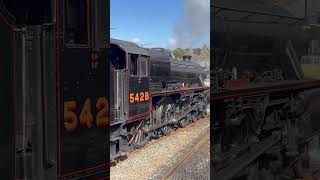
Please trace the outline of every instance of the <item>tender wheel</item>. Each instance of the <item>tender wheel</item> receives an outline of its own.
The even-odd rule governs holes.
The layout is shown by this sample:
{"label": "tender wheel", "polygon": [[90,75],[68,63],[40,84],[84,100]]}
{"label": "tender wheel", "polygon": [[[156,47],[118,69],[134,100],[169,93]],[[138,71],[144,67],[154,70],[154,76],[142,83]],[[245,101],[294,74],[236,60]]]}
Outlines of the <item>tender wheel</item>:
{"label": "tender wheel", "polygon": [[173,131],[173,129],[171,125],[168,125],[161,128],[161,130],[162,134],[167,136],[168,135]]}
{"label": "tender wheel", "polygon": [[189,115],[188,114],[185,118],[181,119],[178,123],[178,125],[182,128],[186,127],[189,123],[190,125],[191,120],[191,116]]}
{"label": "tender wheel", "polygon": [[147,144],[150,139],[150,135],[146,133],[141,129],[139,129],[136,135],[134,135],[132,143],[132,146],[138,149],[143,147]]}
{"label": "tender wheel", "polygon": [[183,128],[187,126],[189,123],[187,119],[188,118],[185,118],[181,119],[178,123],[179,127]]}

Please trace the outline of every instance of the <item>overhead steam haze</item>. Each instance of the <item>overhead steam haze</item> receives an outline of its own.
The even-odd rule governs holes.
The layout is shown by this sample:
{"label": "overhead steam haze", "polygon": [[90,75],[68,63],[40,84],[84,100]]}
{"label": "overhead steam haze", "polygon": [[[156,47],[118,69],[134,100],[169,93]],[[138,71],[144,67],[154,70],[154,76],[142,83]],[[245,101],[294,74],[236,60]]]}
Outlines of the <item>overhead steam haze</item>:
{"label": "overhead steam haze", "polygon": [[169,43],[172,48],[188,48],[200,45],[199,43],[208,43],[210,38],[210,0],[184,0],[183,3],[182,17],[181,22],[173,27],[174,37],[169,39]]}

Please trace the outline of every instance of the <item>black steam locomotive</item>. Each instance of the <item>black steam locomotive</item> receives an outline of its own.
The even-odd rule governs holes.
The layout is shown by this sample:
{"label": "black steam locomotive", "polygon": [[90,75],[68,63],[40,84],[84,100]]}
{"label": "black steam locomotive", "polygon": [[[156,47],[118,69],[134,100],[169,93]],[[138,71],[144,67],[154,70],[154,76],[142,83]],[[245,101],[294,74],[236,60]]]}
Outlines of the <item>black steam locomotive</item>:
{"label": "black steam locomotive", "polygon": [[216,0],[212,2],[211,11],[212,63],[211,102],[213,110],[213,116],[211,126],[212,177],[217,180],[230,179],[259,179],[263,180],[280,179],[293,179],[301,177],[309,165],[308,147],[317,130],[312,121],[308,109],[311,98],[319,94],[319,90],[313,89],[320,87],[320,82],[316,80],[310,80],[304,79],[300,63],[301,56],[306,53],[303,25],[306,23],[303,18],[294,17],[284,8],[270,1],[256,0],[239,1],[235,0]]}
{"label": "black steam locomotive", "polygon": [[0,0],[0,80],[1,84],[0,93],[0,111],[2,115],[0,129],[0,165],[1,179],[11,180],[16,179],[96,179],[108,177],[107,169],[110,161],[108,142],[110,138],[108,128],[109,122],[109,63],[108,59],[109,23],[109,1],[103,0]]}
{"label": "black steam locomotive", "polygon": [[110,128],[111,142],[110,146],[111,160],[123,157],[128,152],[136,148],[141,148],[152,138],[156,138],[168,134],[178,127],[183,127],[201,117],[205,117],[207,112],[208,88],[203,85],[204,69],[198,64],[191,62],[191,56],[185,56],[183,60],[174,60],[172,55],[169,51],[160,48],[144,49],[133,43],[115,39],[111,39],[110,44],[110,80],[112,89],[110,102],[111,102],[110,115],[111,123]]}
{"label": "black steam locomotive", "polygon": [[150,138],[169,133],[178,126],[182,127],[204,115],[208,91],[203,85],[201,74],[202,69],[187,58],[183,61],[173,61],[166,51],[159,49],[148,49],[141,48],[134,44],[122,41],[109,39],[109,1],[102,0],[0,0],[0,81],[2,85],[0,89],[0,113],[2,114],[0,130],[0,170],[2,179],[99,179],[107,178],[110,161],[122,155],[130,149],[142,147]]}

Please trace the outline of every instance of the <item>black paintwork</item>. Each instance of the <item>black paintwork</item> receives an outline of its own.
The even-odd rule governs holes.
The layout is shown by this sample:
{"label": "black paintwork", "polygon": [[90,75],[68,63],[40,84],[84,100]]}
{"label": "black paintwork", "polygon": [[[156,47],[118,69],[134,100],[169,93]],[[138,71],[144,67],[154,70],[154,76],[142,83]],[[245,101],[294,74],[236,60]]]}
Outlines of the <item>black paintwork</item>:
{"label": "black paintwork", "polygon": [[[189,85],[196,84],[200,87],[202,86],[199,78],[201,75],[203,79],[205,76],[204,68],[197,64],[189,60],[174,60],[171,56],[169,51],[164,49],[158,48],[147,49],[140,47],[134,43],[115,39],[111,39],[111,46],[114,47],[112,58],[117,56],[122,58],[117,61],[112,59],[115,69],[121,67],[120,69],[128,68],[130,71],[130,67],[125,65],[127,61],[127,56],[134,54],[147,57],[148,65],[149,69],[146,71],[150,72],[150,77],[136,77],[129,75],[131,72],[127,72],[126,76],[128,76],[129,82],[129,87],[128,98],[130,98],[130,94],[133,93],[136,95],[136,93],[147,92],[149,93],[149,97],[153,92],[160,92],[166,88],[168,84],[170,84],[176,87],[178,83],[188,87]],[[129,104],[129,118],[135,116],[143,114],[148,112],[150,103],[149,101],[139,102],[130,103],[130,100],[124,102]],[[121,91],[126,91],[124,90],[118,90]]]}
{"label": "black paintwork", "polygon": [[[0,111],[2,115],[0,130],[0,163],[1,179],[13,179],[15,167],[18,178],[26,178],[31,174],[33,179],[59,179],[66,174],[73,173],[72,177],[68,175],[67,179],[71,178],[94,179],[108,176],[107,165],[109,161],[109,126],[85,128],[78,123],[78,129],[73,133],[66,132],[64,125],[64,102],[73,100],[77,102],[75,113],[78,119],[86,99],[91,97],[91,109],[94,121],[96,120],[97,110],[96,104],[97,98],[103,97],[109,100],[109,64],[107,51],[109,38],[109,1],[82,1],[90,4],[88,18],[92,22],[88,23],[89,30],[88,35],[91,43],[88,47],[66,46],[64,39],[67,35],[63,31],[66,13],[62,10],[67,1],[61,0],[0,0],[0,36],[1,42],[0,57],[0,81],[2,85],[0,89]],[[25,121],[32,121],[33,125],[26,125],[27,133],[23,134],[28,140],[30,146],[28,150],[29,155],[26,159],[27,167],[14,166],[15,158],[25,153],[16,154],[14,141],[17,134],[17,147],[21,147],[23,143],[19,142],[21,134],[20,129]],[[16,33],[5,25],[4,16],[8,22],[16,22]],[[15,56],[20,64],[15,64],[16,72],[13,71],[13,47],[15,47]],[[22,118],[22,106],[23,102],[27,108],[27,116]],[[24,79],[27,89],[21,89]],[[25,102],[20,97],[26,92]],[[90,171],[77,172],[91,167]],[[23,68],[22,59],[27,60]],[[14,128],[14,119],[18,125]],[[79,7],[74,7],[73,10],[79,10]],[[26,37],[26,41],[22,41],[22,37]],[[13,108],[13,100],[15,100],[15,108]],[[3,14],[7,9],[10,13]],[[17,85],[14,92],[13,84]],[[13,44],[12,37],[16,38]],[[26,50],[24,55],[22,48]],[[28,174],[20,173],[28,171]],[[76,3],[81,1],[72,0]],[[99,164],[99,168],[95,169]]]}
{"label": "black paintwork", "polygon": [[[61,81],[62,85],[61,92],[61,112],[65,111],[62,103],[68,101],[77,101],[77,110],[76,112],[78,119],[87,98],[91,98],[91,107],[94,121],[97,113],[96,106],[97,98],[102,97],[107,97],[108,90],[107,85],[107,64],[102,57],[106,57],[106,53],[100,54],[101,58],[99,60],[100,64],[97,70],[91,69],[91,60],[90,49],[72,48],[64,48],[64,52],[61,59]],[[107,132],[107,127],[101,127],[99,128],[95,127],[89,128],[81,126],[79,122],[78,129],[75,133],[70,133],[65,130],[64,125],[62,120],[60,128],[61,130],[61,156],[62,174],[64,174],[92,167],[106,163],[109,156],[108,149],[105,144],[108,140],[106,136]],[[63,114],[61,114],[61,119],[63,120]]]}
{"label": "black paintwork", "polygon": [[[90,44],[86,48],[82,45],[72,45],[62,44],[62,52],[60,58],[60,82],[61,86],[60,90],[61,94],[60,101],[60,111],[62,112],[60,115],[60,137],[61,149],[57,152],[61,154],[61,159],[58,161],[61,166],[61,175],[77,172],[89,168],[94,168],[99,166],[106,170],[109,159],[109,149],[108,145],[109,139],[109,129],[107,126],[97,127],[96,122],[96,117],[98,113],[97,105],[96,105],[98,98],[105,98],[109,101],[109,88],[108,84],[110,84],[108,76],[109,66],[108,56],[106,42],[102,43],[99,34],[107,32],[103,29],[99,29],[98,31],[99,40],[95,44],[93,39]],[[68,101],[75,101],[77,102],[75,115],[77,115],[79,121],[76,132],[68,132],[64,126],[64,102]],[[89,97],[91,101],[91,113],[93,117],[94,125],[90,128],[81,125],[79,118],[85,102]],[[106,14],[106,6],[101,6],[105,8],[100,9],[99,14],[107,15]],[[99,51],[94,50],[99,47]],[[105,19],[104,17],[99,20]]]}
{"label": "black paintwork", "polygon": [[52,18],[52,14],[54,10],[52,7],[53,7],[54,1],[50,0],[0,0],[0,4],[2,1],[7,10],[13,15],[14,15],[15,23],[18,24],[23,24],[34,25],[38,24],[51,22]]}
{"label": "black paintwork", "polygon": [[[130,94],[134,94],[134,97],[138,92],[138,94],[148,92],[151,99],[150,93],[149,86],[150,77],[149,68],[147,70],[148,77],[140,77],[139,75],[135,76],[131,76],[129,71],[126,72],[126,76],[129,82],[120,82],[129,84],[128,91],[124,89],[117,89],[117,91],[124,91],[128,93],[128,99],[123,102],[128,104],[129,116],[128,118],[133,118],[135,116],[147,113],[149,111],[149,107],[150,99],[146,101],[140,102],[136,102],[130,103]],[[138,46],[137,44],[130,42],[114,39],[110,39],[112,50],[111,60],[114,68],[119,69],[130,69],[130,64],[126,57],[130,57],[133,53],[133,55],[137,55],[147,57],[148,68],[150,61],[149,56],[147,50]],[[121,58],[117,61],[113,58],[117,56]],[[138,63],[139,65],[139,58]],[[113,96],[114,94],[110,95]],[[113,93],[115,92],[110,92]]]}
{"label": "black paintwork", "polygon": [[[1,116],[0,123],[0,148],[1,146],[0,155],[0,165],[1,179],[14,179],[14,155],[15,151],[14,142],[14,122],[13,111],[14,113],[13,104],[13,76],[14,78],[13,69],[14,62],[13,35],[13,29],[6,24],[5,21],[9,21],[8,15],[2,10],[0,8],[0,48],[0,56],[1,54],[0,63],[0,81],[1,85],[0,92],[0,112]],[[6,19],[3,18],[6,17]]]}
{"label": "black paintwork", "polygon": [[[129,94],[133,93],[134,94],[144,92],[148,92],[150,97],[149,84],[149,77],[130,77],[130,81]],[[145,113],[149,111],[149,106],[150,98],[149,99],[148,101],[131,103],[129,102],[130,103],[129,108],[129,116],[133,116]]]}
{"label": "black paintwork", "polygon": [[186,86],[193,84],[197,84],[201,86],[199,79],[200,76],[205,77],[204,69],[200,65],[193,62],[189,60],[176,60],[171,57],[169,51],[164,49],[158,48],[148,49],[151,61],[150,69],[151,71],[151,84],[169,84],[182,83]]}

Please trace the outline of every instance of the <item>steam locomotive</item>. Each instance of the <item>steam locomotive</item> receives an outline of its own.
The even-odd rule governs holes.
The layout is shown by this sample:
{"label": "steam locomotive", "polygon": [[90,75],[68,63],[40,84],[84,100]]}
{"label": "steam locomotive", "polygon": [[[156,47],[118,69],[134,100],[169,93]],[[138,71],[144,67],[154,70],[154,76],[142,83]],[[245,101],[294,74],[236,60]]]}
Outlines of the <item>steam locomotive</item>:
{"label": "steam locomotive", "polygon": [[215,1],[211,4],[212,30],[212,62],[211,102],[213,110],[213,116],[211,126],[211,144],[212,164],[211,177],[218,180],[231,179],[259,179],[263,180],[280,179],[293,179],[302,177],[309,166],[310,159],[308,154],[309,142],[317,133],[319,126],[315,126],[315,121],[310,118],[309,105],[312,98],[319,95],[320,82],[317,80],[305,79],[302,72],[300,62],[301,56],[306,53],[303,27],[306,23],[305,19],[294,17],[284,8],[270,1],[254,0],[243,1],[231,0]]}
{"label": "steam locomotive", "polygon": [[1,42],[0,57],[0,111],[2,115],[0,130],[0,165],[1,179],[40,179],[96,179],[108,177],[109,149],[109,99],[109,63],[108,59],[109,31],[109,3],[105,0],[96,0],[90,1],[80,0],[0,0],[0,36]]}
{"label": "steam locomotive", "polygon": [[100,179],[107,178],[110,161],[134,148],[142,147],[151,137],[158,137],[162,134],[168,134],[178,126],[182,127],[204,115],[208,92],[207,88],[203,87],[201,68],[186,58],[185,61],[174,61],[167,52],[161,49],[145,49],[131,43],[118,40],[109,40],[109,2],[105,0],[0,0],[0,56],[0,81],[2,85],[0,89],[0,113],[2,114],[0,130],[0,170],[2,179]]}
{"label": "steam locomotive", "polygon": [[172,54],[167,50],[160,48],[145,49],[133,43],[121,40],[111,39],[110,44],[110,73],[112,90],[110,100],[111,107],[110,117],[111,121],[110,130],[111,138],[110,147],[111,161],[125,156],[127,152],[131,151],[136,148],[140,148],[153,138],[157,138],[168,134],[178,127],[183,127],[196,120],[207,115],[208,87],[205,87],[203,81],[205,74],[204,68],[197,64],[192,62],[190,56],[184,56],[183,60],[174,60]]}

